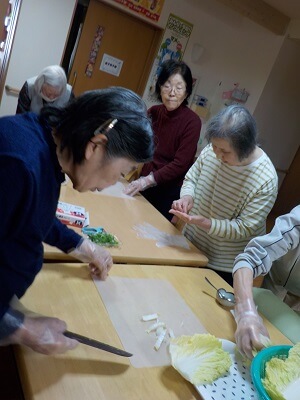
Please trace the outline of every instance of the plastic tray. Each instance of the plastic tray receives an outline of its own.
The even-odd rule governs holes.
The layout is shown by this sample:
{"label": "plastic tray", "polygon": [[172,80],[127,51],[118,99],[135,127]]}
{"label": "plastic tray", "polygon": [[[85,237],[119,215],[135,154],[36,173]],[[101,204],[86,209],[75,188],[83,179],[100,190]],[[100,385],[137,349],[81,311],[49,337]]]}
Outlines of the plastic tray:
{"label": "plastic tray", "polygon": [[200,393],[204,400],[257,400],[258,398],[256,391],[251,379],[250,367],[244,363],[243,359],[236,353],[235,349],[236,345],[232,342],[221,338],[222,346],[225,351],[229,352],[232,359],[232,365],[229,371],[225,376],[218,379],[211,384],[208,384],[196,386],[197,391]]}

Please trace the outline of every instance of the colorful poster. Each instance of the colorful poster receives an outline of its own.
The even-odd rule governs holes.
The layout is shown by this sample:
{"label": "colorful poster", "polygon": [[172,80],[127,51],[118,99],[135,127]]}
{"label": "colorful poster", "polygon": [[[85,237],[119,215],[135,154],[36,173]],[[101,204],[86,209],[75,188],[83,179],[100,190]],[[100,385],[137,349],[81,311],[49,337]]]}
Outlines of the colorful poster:
{"label": "colorful poster", "polygon": [[95,33],[90,52],[88,61],[85,72],[86,76],[90,78],[92,76],[96,60],[100,47],[102,39],[104,35],[105,28],[99,25],[98,25]]}
{"label": "colorful poster", "polygon": [[154,103],[158,103],[154,95],[155,91],[155,85],[163,62],[169,59],[182,60],[185,50],[194,25],[170,13],[166,26],[161,44],[153,65],[147,87],[146,92],[145,100],[148,106],[152,105]]}
{"label": "colorful poster", "polygon": [[127,7],[131,10],[144,15],[146,17],[152,20],[157,21],[158,21],[161,13],[162,7],[163,9],[164,0],[113,0]]}

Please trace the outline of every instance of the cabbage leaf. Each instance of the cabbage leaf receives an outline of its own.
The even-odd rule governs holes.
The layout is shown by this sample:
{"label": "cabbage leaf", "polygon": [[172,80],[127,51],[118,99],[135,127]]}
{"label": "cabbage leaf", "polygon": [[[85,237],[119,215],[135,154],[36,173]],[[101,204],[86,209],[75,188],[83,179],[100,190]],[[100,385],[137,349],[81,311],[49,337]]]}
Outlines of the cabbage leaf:
{"label": "cabbage leaf", "polygon": [[232,364],[232,361],[229,353],[223,350],[221,341],[214,336],[209,334],[196,334],[192,336],[184,335],[176,338],[172,338],[170,343],[169,350],[171,357],[172,366],[188,381],[195,385],[209,384],[223,375],[228,372]]}
{"label": "cabbage leaf", "polygon": [[300,343],[295,344],[289,351],[288,357],[285,359],[281,359],[274,357],[270,360],[266,362],[265,367],[265,376],[262,380],[265,389],[272,400],[285,400],[289,399],[285,396],[285,392],[289,385],[300,378]]}

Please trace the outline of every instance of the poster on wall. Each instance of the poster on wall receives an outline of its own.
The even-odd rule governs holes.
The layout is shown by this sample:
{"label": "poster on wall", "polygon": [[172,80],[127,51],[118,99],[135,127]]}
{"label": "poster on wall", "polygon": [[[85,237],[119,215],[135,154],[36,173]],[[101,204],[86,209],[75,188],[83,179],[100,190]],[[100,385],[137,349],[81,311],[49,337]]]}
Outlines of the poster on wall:
{"label": "poster on wall", "polygon": [[85,71],[86,76],[90,78],[92,77],[93,72],[96,60],[100,47],[102,39],[104,35],[105,28],[99,25],[98,24],[95,34],[92,44],[91,48],[87,65]]}
{"label": "poster on wall", "polygon": [[158,21],[159,20],[162,9],[163,8],[164,0],[113,0],[116,2],[123,5],[133,11],[142,14],[146,17],[154,21]]}
{"label": "poster on wall", "polygon": [[194,25],[170,13],[166,26],[162,40],[157,55],[153,64],[144,97],[144,99],[148,107],[158,102],[155,95],[155,87],[158,75],[159,75],[161,68],[163,62],[170,59],[178,60],[182,60],[185,50]]}

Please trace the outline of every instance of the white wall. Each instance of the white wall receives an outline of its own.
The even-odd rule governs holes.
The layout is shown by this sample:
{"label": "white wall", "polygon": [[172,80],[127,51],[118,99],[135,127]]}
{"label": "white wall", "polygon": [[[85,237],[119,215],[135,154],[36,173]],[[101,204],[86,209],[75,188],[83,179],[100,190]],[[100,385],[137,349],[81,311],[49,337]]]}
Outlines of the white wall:
{"label": "white wall", "polygon": [[[211,115],[215,114],[223,105],[221,97],[223,91],[230,90],[236,82],[249,91],[250,95],[246,105],[257,119],[263,146],[271,157],[276,167],[287,169],[299,144],[298,128],[299,124],[298,100],[297,95],[299,91],[298,77],[300,68],[298,57],[299,51],[295,45],[287,44],[284,37],[276,35],[225,6],[216,0],[166,0],[159,22],[154,25],[164,28],[171,12],[193,24],[194,28],[185,52],[184,59],[191,68],[194,76],[200,78],[196,93],[207,97],[211,103]],[[6,83],[19,89],[27,78],[36,74],[46,65],[61,62],[66,39],[76,0],[23,0],[7,77]],[[17,98],[4,94],[0,110],[0,115],[15,113]],[[199,43],[204,48],[204,52],[198,64],[192,63],[191,54],[194,43]],[[102,0],[148,22],[147,18],[143,17],[112,0]],[[205,134],[205,123],[201,133]],[[284,129],[285,140],[281,140]],[[288,97],[291,90],[292,97]],[[289,82],[286,86],[283,82]],[[280,95],[284,92],[284,98]]]}
{"label": "white wall", "polygon": [[[300,87],[299,73],[300,69],[300,45],[299,40],[294,40],[286,38],[267,81],[254,113],[255,118],[259,127],[262,147],[268,154],[277,168],[281,170],[287,170],[296,153],[300,143],[299,129],[300,125],[299,99]],[[284,174],[279,173],[280,181],[284,178]]]}
{"label": "white wall", "polygon": [[291,38],[298,39],[300,38],[300,20],[298,19],[292,19],[288,27],[288,32],[287,32],[289,37]]}
{"label": "white wall", "polygon": [[[194,76],[200,78],[196,93],[205,96],[212,103],[211,114],[216,113],[223,105],[221,97],[222,92],[233,88],[234,83],[239,83],[241,88],[245,88],[251,93],[246,105],[253,113],[284,40],[284,36],[278,36],[215,0],[165,0],[163,9],[159,21],[154,24],[164,29],[170,13],[174,14],[194,25],[183,59],[190,67]],[[204,48],[204,52],[198,64],[193,63],[191,57],[192,48],[195,43],[199,43]],[[148,19],[125,7],[118,4],[113,0],[101,0],[107,3],[144,20],[150,22]]]}
{"label": "white wall", "polygon": [[[222,92],[233,88],[234,83],[238,82],[241,88],[245,88],[251,93],[247,102],[248,109],[253,112],[256,106],[280,49],[284,38],[276,35],[239,14],[215,0],[165,0],[164,7],[157,26],[164,28],[170,13],[181,17],[194,25],[192,33],[184,55],[184,59],[192,69],[193,75],[199,78],[199,83],[196,92],[208,98],[211,103],[211,114],[216,113],[224,103],[221,98]],[[76,0],[23,0],[7,77],[6,83],[19,89],[27,78],[36,74],[45,66],[56,63],[60,63],[74,7]],[[16,99],[4,93],[0,115],[14,112]],[[191,53],[194,43],[199,43],[204,47],[204,52],[198,64],[193,63],[191,59]],[[147,18],[141,17],[137,14],[111,0],[104,1],[149,22]]]}
{"label": "white wall", "polygon": [[[246,106],[253,114],[283,43],[285,37],[276,35],[263,27],[242,16],[230,8],[225,6],[216,0],[165,0],[164,8],[158,25],[165,28],[170,12],[186,20],[194,25],[183,59],[190,67],[194,76],[199,78],[196,94],[200,94],[208,99],[211,104],[209,116],[214,115],[223,107],[222,93],[234,88],[234,83],[239,83],[239,87],[250,92]],[[203,55],[197,64],[193,63],[191,55],[194,43],[199,43],[204,49]],[[205,133],[205,120],[201,133],[202,139]],[[147,102],[146,94],[143,99]],[[112,0],[105,0],[112,4]]]}
{"label": "white wall", "polygon": [[[37,75],[45,66],[55,64],[60,64],[70,24],[72,18],[76,0],[23,0],[21,7],[10,60],[5,84],[20,89],[28,77]],[[1,116],[15,113],[17,102],[17,98],[11,95],[7,95],[4,90],[1,103],[0,112]]]}
{"label": "white wall", "polygon": [[[222,92],[233,88],[234,83],[238,82],[241,88],[245,88],[251,93],[247,102],[248,109],[253,112],[261,94],[283,42],[284,37],[276,35],[239,14],[215,0],[166,0],[159,24],[164,27],[170,13],[181,17],[194,25],[192,33],[183,59],[190,67],[194,75],[200,78],[196,93],[206,96],[212,104],[212,114],[218,111],[223,104],[221,97]],[[198,64],[194,64],[191,59],[191,54],[194,43],[200,43],[204,50],[203,54]]]}

